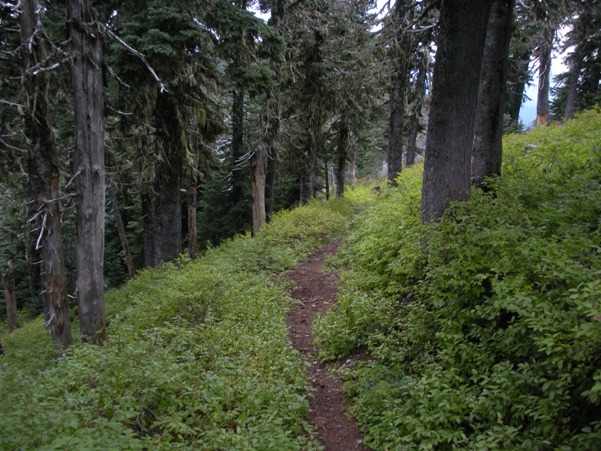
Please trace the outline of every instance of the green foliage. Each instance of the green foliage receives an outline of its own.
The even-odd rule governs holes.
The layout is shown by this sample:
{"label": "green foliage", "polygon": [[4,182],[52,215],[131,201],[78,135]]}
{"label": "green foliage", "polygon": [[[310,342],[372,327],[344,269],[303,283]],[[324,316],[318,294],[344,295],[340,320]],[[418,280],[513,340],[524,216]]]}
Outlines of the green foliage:
{"label": "green foliage", "polygon": [[381,195],[376,205],[357,217],[343,255],[343,263],[350,268],[344,276],[339,309],[321,319],[317,328],[325,359],[344,356],[366,345],[373,359],[348,372],[347,392],[354,398],[353,411],[367,430],[367,444],[375,449],[451,449],[596,449],[601,438],[601,284],[600,233],[601,113],[592,111],[563,126],[540,129],[525,135],[509,135],[505,140],[505,164],[502,178],[490,181],[487,192],[473,191],[471,201],[455,205],[439,224],[425,226],[419,223],[419,173],[403,173],[397,187]]}
{"label": "green foliage", "polygon": [[76,345],[60,357],[38,318],[14,333],[0,337],[6,352],[0,359],[0,415],[3,419],[0,443],[1,449],[163,449],[167,448],[220,449],[318,449],[306,421],[308,384],[304,365],[288,340],[285,316],[291,304],[288,282],[273,276],[292,266],[317,247],[345,231],[351,213],[371,196],[368,189],[359,189],[344,200],[312,203],[308,206],[278,214],[258,237],[239,236],[191,261],[183,257],[176,262],[144,271],[119,290],[109,291],[106,295],[109,337],[103,346]]}

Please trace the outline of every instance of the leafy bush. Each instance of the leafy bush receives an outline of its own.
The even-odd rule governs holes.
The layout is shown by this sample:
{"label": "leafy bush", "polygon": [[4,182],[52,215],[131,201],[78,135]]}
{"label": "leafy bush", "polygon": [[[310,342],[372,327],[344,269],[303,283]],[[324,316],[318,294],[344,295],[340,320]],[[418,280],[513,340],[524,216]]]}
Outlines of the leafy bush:
{"label": "leafy bush", "polygon": [[338,310],[321,318],[317,328],[323,347],[322,358],[342,357],[365,345],[373,358],[347,373],[346,389],[353,398],[353,411],[366,428],[368,445],[376,449],[422,448],[515,449],[597,449],[601,439],[601,203],[601,113],[589,112],[563,126],[540,129],[524,135],[507,136],[503,177],[489,181],[488,191],[475,190],[470,201],[454,205],[438,225],[424,226],[419,223],[419,175],[403,173],[397,189],[390,190],[357,218],[344,253],[344,263],[350,270],[344,275]]}
{"label": "leafy bush", "polygon": [[318,246],[346,230],[350,214],[359,202],[372,196],[364,189],[343,200],[328,203],[320,202],[278,215],[256,238],[238,237],[192,261],[182,257],[179,261],[144,271],[121,289],[106,293],[109,338],[103,346],[75,345],[63,355],[53,347],[40,319],[27,323],[22,329],[1,338],[7,353],[0,358],[0,415],[3,419],[0,441],[0,449],[146,449],[150,448],[241,449],[313,449],[318,447],[306,422],[308,385],[304,365],[288,340],[285,317],[291,303],[288,284],[273,275],[294,265]]}

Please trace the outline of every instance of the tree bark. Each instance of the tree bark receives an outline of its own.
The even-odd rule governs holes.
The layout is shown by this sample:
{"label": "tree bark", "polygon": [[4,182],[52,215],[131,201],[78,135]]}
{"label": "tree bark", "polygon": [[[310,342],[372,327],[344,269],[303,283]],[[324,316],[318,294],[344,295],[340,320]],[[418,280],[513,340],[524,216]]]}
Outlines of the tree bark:
{"label": "tree bark", "polygon": [[272,150],[268,156],[267,161],[266,188],[266,221],[269,222],[274,214],[275,195],[276,186],[277,180],[278,154],[273,147]]}
{"label": "tree bark", "polygon": [[472,151],[472,183],[477,186],[482,186],[486,177],[500,176],[502,161],[502,145],[504,104],[508,62],[508,55],[512,29],[514,0],[493,0],[488,26],[483,57],[474,135],[474,143]]}
{"label": "tree bark", "polygon": [[195,184],[189,184],[187,191],[188,224],[188,254],[189,258],[193,259],[196,257],[197,247],[197,190]]}
{"label": "tree bark", "polygon": [[[270,141],[268,144],[266,178],[265,208],[266,212],[266,222],[270,221],[274,211],[275,195],[279,155],[278,151],[281,129],[281,99],[280,86],[275,92],[270,93],[271,97],[267,104],[272,106],[268,120],[268,134]],[[285,16],[287,1],[283,0],[276,0],[269,23],[269,24],[279,30]],[[279,81],[281,80],[281,64],[277,62],[273,66],[274,78]]]}
{"label": "tree bark", "polygon": [[118,204],[116,193],[113,185],[107,177],[107,186],[109,191],[110,199],[112,206],[118,233],[124,254],[124,256],[129,277],[132,278],[135,276],[135,269],[132,256],[130,250],[124,223]]}
{"label": "tree bark", "polygon": [[404,24],[409,14],[410,8],[407,0],[397,0],[395,4],[394,15],[395,19],[394,24],[396,28],[395,39],[393,43],[393,58],[394,64],[390,95],[389,138],[388,153],[387,157],[388,163],[388,179],[391,184],[396,184],[395,179],[402,169],[403,141],[403,134],[406,96],[408,72],[409,48],[409,39],[407,34],[403,29]]}
{"label": "tree bark", "polygon": [[566,103],[564,111],[564,120],[568,120],[573,118],[575,109],[579,79],[583,63],[584,55],[583,47],[589,32],[590,24],[593,13],[593,2],[589,0],[584,3],[578,19],[574,27],[574,33],[577,41],[574,51],[570,56],[569,73],[566,88]]}
{"label": "tree bark", "polygon": [[348,179],[351,186],[355,185],[357,180],[356,172],[357,168],[358,144],[358,137],[353,134],[350,138],[349,156],[348,173]]}
{"label": "tree bark", "polygon": [[29,176],[37,210],[36,214],[38,228],[35,249],[40,252],[41,260],[40,276],[43,287],[43,297],[47,312],[47,323],[54,341],[64,348],[70,347],[72,340],[68,299],[66,293],[66,281],[61,233],[61,221],[59,179],[59,170],[55,162],[56,158],[53,129],[49,121],[47,93],[49,87],[46,73],[34,74],[35,66],[44,62],[47,58],[40,15],[41,6],[38,0],[23,0],[21,4],[20,27],[24,69],[22,80],[27,99],[27,106],[25,114],[25,133],[31,144],[29,155]]}
{"label": "tree bark", "polygon": [[103,341],[106,336],[103,272],[104,252],[105,192],[104,143],[104,98],[102,73],[103,61],[103,50],[102,33],[98,26],[95,12],[89,0],[68,0],[68,13],[70,37],[72,52],[72,74],[74,94],[75,128],[75,148],[73,158],[74,170],[77,175],[77,243],[76,247],[78,308],[80,324],[80,335],[82,340],[97,343]]}
{"label": "tree bark", "polygon": [[[245,155],[244,142],[244,133],[245,113],[244,109],[245,103],[245,93],[243,89],[236,88],[233,95],[232,116],[232,158],[233,162],[232,179],[232,187],[230,199],[233,209],[239,208],[244,198],[244,180],[242,171],[240,167],[240,159]],[[245,224],[238,224],[236,228],[241,228]]]}
{"label": "tree bark", "polygon": [[314,196],[315,191],[314,190],[316,178],[316,170],[317,156],[313,150],[309,149],[309,154],[303,164],[303,172],[301,176],[300,204],[307,204]]}
{"label": "tree bark", "polygon": [[434,70],[432,99],[429,119],[422,191],[422,221],[427,222],[438,220],[448,207],[450,202],[467,200],[469,196],[471,168],[471,153],[481,64],[487,25],[492,0],[450,0],[442,2],[439,25],[438,48]]}
{"label": "tree bark", "polygon": [[329,167],[329,162],[326,160],[324,164],[325,166],[325,186],[326,196],[326,200],[330,200],[330,186]]}
{"label": "tree bark", "polygon": [[9,260],[7,269],[3,272],[3,280],[5,299],[6,303],[7,323],[8,331],[11,332],[19,327],[17,306],[13,270],[12,264]]}
{"label": "tree bark", "polygon": [[526,84],[529,78],[528,72],[528,68],[531,57],[531,50],[526,48],[522,51],[518,51],[509,59],[513,60],[512,81],[507,87],[506,104],[506,111],[509,116],[511,122],[517,124],[519,121],[519,114],[520,112]]}
{"label": "tree bark", "polygon": [[182,251],[182,204],[181,200],[183,153],[183,144],[181,136],[181,127],[177,118],[178,114],[176,101],[169,93],[159,93],[155,110],[156,114],[157,146],[158,161],[156,167],[153,195],[154,221],[154,265],[177,259]]}
{"label": "tree bark", "polygon": [[421,50],[421,56],[418,63],[419,67],[414,89],[412,103],[408,133],[406,156],[405,160],[408,167],[415,163],[415,156],[417,152],[417,138],[419,133],[420,123],[422,116],[422,109],[425,93],[426,95],[426,83],[429,64],[429,46],[432,34],[431,29],[424,34],[423,41],[425,48]]}
{"label": "tree bark", "polygon": [[256,143],[251,163],[253,176],[252,183],[253,209],[253,234],[256,235],[260,232],[261,227],[266,223],[265,196],[265,157],[262,143]]}
{"label": "tree bark", "polygon": [[349,129],[344,117],[342,117],[339,125],[338,136],[337,151],[336,160],[337,164],[336,181],[336,198],[340,198],[343,196],[345,188],[345,168],[348,157]]}
{"label": "tree bark", "polygon": [[143,233],[144,263],[146,267],[152,267],[159,264],[155,254],[155,233],[154,229],[156,221],[155,216],[154,200],[151,192],[141,192],[141,201]]}
{"label": "tree bark", "polygon": [[537,98],[537,107],[536,126],[544,126],[549,125],[549,98],[550,82],[552,49],[554,37],[554,32],[551,30],[545,30],[543,36],[543,41],[538,51],[539,67],[538,89]]}

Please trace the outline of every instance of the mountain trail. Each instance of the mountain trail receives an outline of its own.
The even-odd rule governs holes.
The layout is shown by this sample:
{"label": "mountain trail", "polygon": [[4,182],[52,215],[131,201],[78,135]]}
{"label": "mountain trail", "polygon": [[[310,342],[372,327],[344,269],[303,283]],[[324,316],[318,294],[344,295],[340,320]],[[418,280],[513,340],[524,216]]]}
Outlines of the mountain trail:
{"label": "mountain trail", "polygon": [[366,449],[362,442],[362,436],[355,421],[347,412],[342,393],[342,382],[329,374],[327,366],[318,360],[318,349],[314,344],[312,325],[317,314],[322,314],[335,306],[338,281],[336,275],[323,272],[322,269],[325,257],[336,253],[342,239],[338,239],[312,255],[308,261],[285,273],[288,279],[296,283],[292,295],[298,302],[294,307],[287,320],[291,340],[295,348],[299,350],[307,364],[307,370],[312,386],[313,392],[308,419],[313,426],[319,440],[326,451],[362,451]]}

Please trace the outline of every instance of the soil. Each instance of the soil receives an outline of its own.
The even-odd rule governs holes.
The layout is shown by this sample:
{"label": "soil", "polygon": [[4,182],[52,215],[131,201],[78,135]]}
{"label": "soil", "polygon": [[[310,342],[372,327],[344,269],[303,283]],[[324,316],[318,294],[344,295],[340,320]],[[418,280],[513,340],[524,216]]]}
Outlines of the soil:
{"label": "soil", "polygon": [[335,274],[325,273],[322,269],[325,256],[336,253],[342,239],[338,239],[311,256],[308,261],[287,272],[286,275],[295,285],[292,295],[298,301],[287,320],[291,340],[295,348],[299,350],[307,364],[307,372],[312,384],[313,393],[308,420],[314,427],[318,439],[324,447],[325,451],[343,451],[366,450],[362,442],[362,436],[354,419],[348,414],[341,391],[343,382],[332,377],[327,366],[318,360],[318,350],[314,343],[314,336],[312,332],[312,324],[317,315],[324,313],[335,305],[338,280]]}

